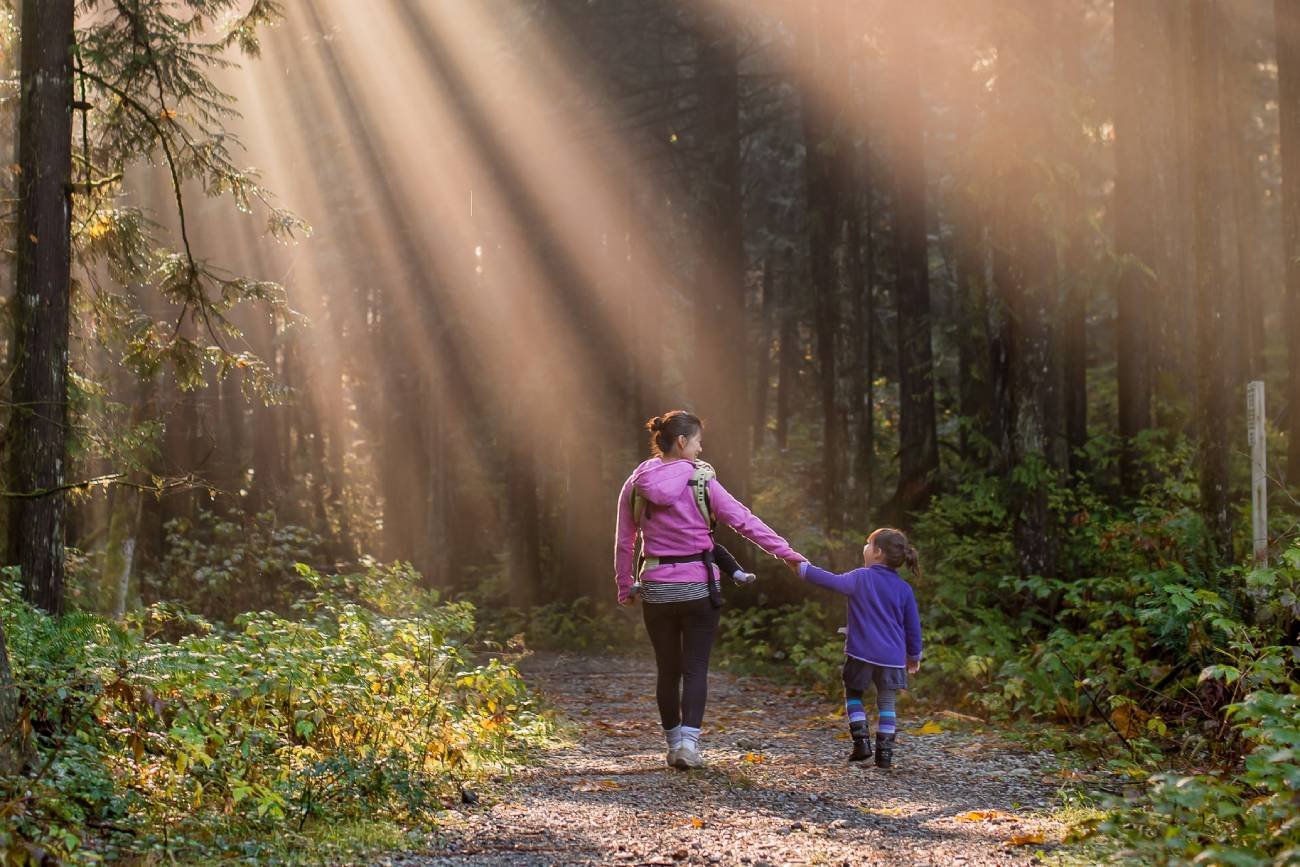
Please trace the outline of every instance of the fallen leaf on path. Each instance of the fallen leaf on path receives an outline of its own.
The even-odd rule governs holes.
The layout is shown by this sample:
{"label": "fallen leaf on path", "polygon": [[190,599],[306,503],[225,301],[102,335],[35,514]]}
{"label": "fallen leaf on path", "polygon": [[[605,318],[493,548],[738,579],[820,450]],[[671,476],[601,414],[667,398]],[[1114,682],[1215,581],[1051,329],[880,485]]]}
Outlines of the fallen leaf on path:
{"label": "fallen leaf on path", "polygon": [[851,739],[851,734],[848,732],[837,732],[834,737],[840,740],[847,740]]}
{"label": "fallen leaf on path", "polygon": [[937,715],[945,718],[954,719],[962,721],[982,724],[986,723],[986,720],[970,715],[950,710],[940,710]]}
{"label": "fallen leaf on path", "polygon": [[614,790],[621,789],[621,784],[614,780],[596,780],[582,783],[575,787],[574,791],[585,792],[596,792],[604,790]]}
{"label": "fallen leaf on path", "polygon": [[1007,818],[1011,818],[1008,814],[995,810],[975,810],[960,814],[954,817],[957,821],[970,822],[988,821]]}
{"label": "fallen leaf on path", "polygon": [[886,817],[898,817],[906,815],[906,809],[898,807],[867,807],[863,806],[858,809],[864,813]]}
{"label": "fallen leaf on path", "polygon": [[1040,844],[1044,843],[1044,835],[1040,832],[1029,832],[1014,835],[1007,840],[1008,844],[1014,846],[1018,846]]}
{"label": "fallen leaf on path", "polygon": [[697,817],[691,817],[689,823],[692,828],[699,829],[703,828],[705,826],[705,822],[701,819]]}
{"label": "fallen leaf on path", "polygon": [[759,753],[749,752],[743,757],[742,761],[749,763],[761,763],[765,760],[765,756]]}
{"label": "fallen leaf on path", "polygon": [[926,735],[942,733],[943,729],[939,724],[933,721],[927,721],[920,728],[909,731],[909,734],[918,735]]}

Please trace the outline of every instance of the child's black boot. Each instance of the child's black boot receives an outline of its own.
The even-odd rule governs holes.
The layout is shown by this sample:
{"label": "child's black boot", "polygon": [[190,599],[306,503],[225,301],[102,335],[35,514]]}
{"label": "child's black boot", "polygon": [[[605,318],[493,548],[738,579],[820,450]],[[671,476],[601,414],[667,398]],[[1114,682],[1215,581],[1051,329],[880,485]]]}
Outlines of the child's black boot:
{"label": "child's black boot", "polygon": [[892,765],[892,758],[894,749],[895,733],[877,733],[876,738],[875,765],[881,768],[890,768]]}
{"label": "child's black boot", "polygon": [[868,726],[865,722],[850,723],[850,731],[853,741],[853,747],[848,760],[852,762],[860,762],[871,758],[872,754],[869,737],[870,737]]}

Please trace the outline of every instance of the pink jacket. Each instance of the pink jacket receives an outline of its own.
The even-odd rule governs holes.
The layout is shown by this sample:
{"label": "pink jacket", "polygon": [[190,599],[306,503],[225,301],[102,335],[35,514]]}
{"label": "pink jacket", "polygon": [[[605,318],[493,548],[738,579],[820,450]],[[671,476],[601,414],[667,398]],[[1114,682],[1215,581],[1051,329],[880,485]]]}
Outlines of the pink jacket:
{"label": "pink jacket", "polygon": [[[689,483],[695,466],[688,460],[663,461],[659,458],[652,458],[640,464],[624,484],[619,495],[615,547],[615,575],[620,603],[628,601],[634,580],[634,551],[636,535],[640,529],[646,554],[650,556],[688,555],[710,550],[714,547],[707,526],[696,505]],[[710,502],[715,517],[773,556],[784,559],[802,559],[786,541],[755,516],[715,479],[708,482]],[[662,565],[646,571],[646,577],[658,582],[698,582],[706,580],[703,562]],[[633,487],[648,501],[641,528],[635,525],[631,503]]]}

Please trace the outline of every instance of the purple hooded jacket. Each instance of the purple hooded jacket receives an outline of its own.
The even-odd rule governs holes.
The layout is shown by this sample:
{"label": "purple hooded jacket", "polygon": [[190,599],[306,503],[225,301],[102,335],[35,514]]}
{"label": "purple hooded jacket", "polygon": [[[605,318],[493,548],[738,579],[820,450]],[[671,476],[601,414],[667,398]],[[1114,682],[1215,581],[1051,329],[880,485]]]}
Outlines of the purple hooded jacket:
{"label": "purple hooded jacket", "polygon": [[[645,553],[649,556],[690,555],[712,550],[713,542],[706,524],[697,507],[689,483],[694,473],[694,464],[688,460],[664,461],[657,457],[644,461],[625,482],[619,495],[615,547],[615,574],[620,604],[629,600],[634,578],[634,553],[636,534],[640,529]],[[708,482],[710,502],[714,516],[775,558],[803,560],[786,541],[755,516],[715,479]],[[646,570],[645,576],[653,581],[678,583],[707,581],[702,561],[677,564],[667,564]],[[634,488],[648,501],[640,528],[633,521],[632,492]]]}

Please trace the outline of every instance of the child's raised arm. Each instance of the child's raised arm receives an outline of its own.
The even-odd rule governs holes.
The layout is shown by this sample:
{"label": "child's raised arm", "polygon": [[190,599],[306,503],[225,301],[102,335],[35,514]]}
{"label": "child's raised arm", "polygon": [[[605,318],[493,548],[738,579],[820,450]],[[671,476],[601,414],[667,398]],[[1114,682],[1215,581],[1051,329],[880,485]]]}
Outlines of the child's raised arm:
{"label": "child's raised arm", "polygon": [[846,573],[839,574],[833,573],[815,566],[806,561],[799,565],[799,575],[811,583],[828,588],[844,595],[852,595],[857,584],[856,570]]}

